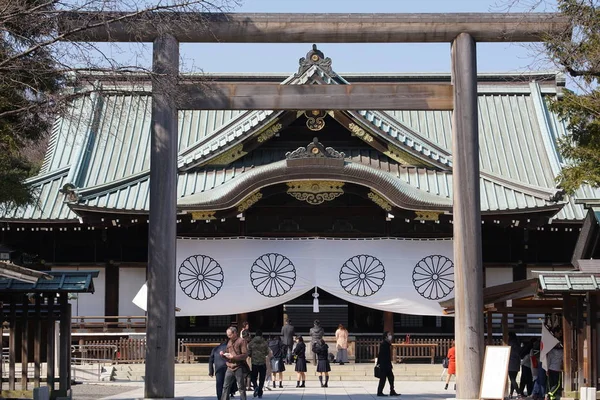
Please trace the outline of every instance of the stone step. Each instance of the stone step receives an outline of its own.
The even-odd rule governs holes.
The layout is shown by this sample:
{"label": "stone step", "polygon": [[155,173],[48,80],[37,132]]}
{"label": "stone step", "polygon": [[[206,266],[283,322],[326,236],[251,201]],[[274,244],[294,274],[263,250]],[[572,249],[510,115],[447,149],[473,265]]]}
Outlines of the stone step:
{"label": "stone step", "polygon": [[[397,364],[393,366],[396,379],[407,381],[441,381],[442,368],[441,365],[421,364]],[[329,373],[331,381],[371,380],[375,381],[378,379],[373,377],[373,364],[348,364],[343,366],[336,365],[332,365],[332,371]],[[208,376],[208,368],[207,364],[175,364],[175,381],[206,381],[214,379]],[[145,374],[145,364],[121,364],[115,366],[115,379],[119,380],[142,381]],[[297,374],[293,369],[293,365],[288,365],[286,370],[283,374],[283,380],[286,382],[295,382],[297,378]],[[318,376],[313,365],[309,364],[306,375],[307,381],[318,381]]]}

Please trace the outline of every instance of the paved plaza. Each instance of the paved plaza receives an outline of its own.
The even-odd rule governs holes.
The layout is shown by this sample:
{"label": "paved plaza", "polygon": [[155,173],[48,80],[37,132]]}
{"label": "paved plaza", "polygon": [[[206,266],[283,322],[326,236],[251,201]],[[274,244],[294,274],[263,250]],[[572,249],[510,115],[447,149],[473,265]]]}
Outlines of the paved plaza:
{"label": "paved plaza", "polygon": [[[324,399],[347,400],[360,400],[375,399],[377,381],[356,381],[350,382],[344,381],[330,382],[330,388],[320,388],[318,382],[308,382],[309,388],[295,388],[295,382],[284,383],[284,387],[266,391],[262,399],[295,400],[311,400]],[[143,382],[112,382],[100,384],[85,384],[74,387],[74,399],[89,399],[93,398],[106,399],[143,399]],[[454,398],[454,390],[445,391],[443,382],[407,381],[397,381],[396,390],[401,394],[400,399],[439,399]],[[207,381],[199,382],[176,382],[175,395],[186,400],[216,400],[216,395],[214,382]],[[121,388],[122,392],[116,395],[101,397],[109,390],[117,387]],[[386,386],[385,393],[389,393],[389,387]],[[252,399],[252,392],[247,398]],[[235,395],[235,399],[239,399],[239,395]]]}

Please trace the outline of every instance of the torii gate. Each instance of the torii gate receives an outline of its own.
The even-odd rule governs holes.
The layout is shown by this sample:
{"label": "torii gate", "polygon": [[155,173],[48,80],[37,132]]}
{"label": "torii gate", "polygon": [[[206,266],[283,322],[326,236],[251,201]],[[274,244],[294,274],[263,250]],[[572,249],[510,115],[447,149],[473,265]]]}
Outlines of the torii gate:
{"label": "torii gate", "polygon": [[[352,110],[454,110],[452,124],[453,182],[453,226],[456,300],[455,331],[457,350],[457,399],[478,399],[483,359],[483,273],[482,269],[476,54],[476,42],[536,42],[571,29],[569,21],[560,15],[547,13],[513,14],[199,14],[196,26],[178,24],[177,14],[160,14],[160,31],[152,22],[152,15],[123,20],[88,30],[82,21],[90,21],[88,12],[83,19],[74,14],[66,14],[60,22],[72,28],[82,28],[82,32],[70,40],[88,41],[153,42],[153,71],[157,76],[153,82],[152,105],[148,285],[147,352],[146,362],[145,393],[146,398],[174,398],[175,308],[176,221],[178,109],[302,110],[307,109]],[[452,84],[363,84],[341,85],[292,85],[241,83],[214,83],[210,93],[192,85],[177,87],[180,42],[315,43],[451,42]],[[177,91],[185,91],[188,96],[178,103],[171,94]],[[98,21],[107,20],[98,12]]]}

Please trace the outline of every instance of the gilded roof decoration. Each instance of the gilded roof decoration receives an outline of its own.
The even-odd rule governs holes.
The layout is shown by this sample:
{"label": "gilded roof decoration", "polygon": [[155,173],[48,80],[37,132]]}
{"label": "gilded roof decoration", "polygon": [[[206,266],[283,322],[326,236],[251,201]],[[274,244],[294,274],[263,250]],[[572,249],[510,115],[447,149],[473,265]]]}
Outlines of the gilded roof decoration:
{"label": "gilded roof decoration", "polygon": [[205,220],[214,220],[216,219],[215,215],[217,211],[192,211],[191,213],[193,221],[194,220],[200,220],[198,221]]}
{"label": "gilded roof decoration", "polygon": [[317,49],[317,44],[312,44],[312,50],[307,53],[306,57],[302,57],[299,61],[299,65],[298,74],[302,74],[309,68],[314,65],[318,66],[321,69],[327,73],[332,74],[332,62],[331,58],[324,56],[323,52]]}
{"label": "gilded roof decoration", "polygon": [[415,220],[426,221],[438,221],[439,217],[442,213],[443,212],[425,211],[415,211],[416,217],[414,218]]}
{"label": "gilded roof decoration", "polygon": [[347,128],[352,132],[353,136],[356,136],[368,143],[372,143],[374,139],[372,135],[368,134],[365,130],[358,125],[354,123],[350,123]]}
{"label": "gilded roof decoration", "polygon": [[306,147],[301,147],[292,152],[286,153],[286,159],[290,160],[294,159],[311,158],[327,158],[344,159],[346,155],[342,152],[339,152],[330,147],[325,148],[319,141],[317,137],[315,137],[312,142]]}
{"label": "gilded roof decoration", "polygon": [[392,212],[392,207],[390,203],[385,200],[382,196],[372,191],[367,194],[369,199],[370,199],[376,204],[384,210],[388,212]]}
{"label": "gilded roof decoration", "polygon": [[247,154],[243,149],[244,145],[243,143],[239,143],[230,149],[226,151],[220,155],[210,160],[206,165],[227,165],[233,162]]}
{"label": "gilded roof decoration", "polygon": [[270,139],[274,136],[279,132],[280,132],[283,127],[282,123],[277,123],[270,126],[263,131],[259,133],[257,140],[260,144],[261,143],[265,142]]}
{"label": "gilded roof decoration", "polygon": [[250,208],[251,207],[260,200],[263,196],[261,192],[257,192],[245,198],[240,204],[237,208],[238,213],[239,212],[243,212]]}
{"label": "gilded roof decoration", "polygon": [[319,110],[312,110],[308,111],[305,111],[304,114],[307,118],[306,125],[309,130],[314,131],[320,131],[325,127],[325,123],[324,119],[327,114],[325,111]]}
{"label": "gilded roof decoration", "polygon": [[294,181],[292,182],[287,182],[288,189],[287,193],[298,200],[306,202],[311,205],[318,205],[327,201],[331,201],[340,196],[344,193],[343,187],[345,183],[336,181]]}

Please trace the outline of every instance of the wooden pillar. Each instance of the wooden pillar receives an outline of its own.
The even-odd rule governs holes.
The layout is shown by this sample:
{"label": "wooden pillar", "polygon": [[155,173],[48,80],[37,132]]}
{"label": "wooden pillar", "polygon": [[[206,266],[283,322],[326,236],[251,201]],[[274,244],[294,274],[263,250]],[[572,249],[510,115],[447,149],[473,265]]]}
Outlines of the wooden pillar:
{"label": "wooden pillar", "polygon": [[384,331],[390,332],[393,336],[394,332],[394,313],[392,312],[384,311],[383,314]]}
{"label": "wooden pillar", "polygon": [[39,389],[41,378],[41,335],[42,331],[41,326],[42,326],[41,315],[41,306],[42,298],[39,294],[35,294],[35,308],[34,313],[35,317],[33,334],[34,332],[34,387]]}
{"label": "wooden pillar", "polygon": [[29,351],[28,344],[29,340],[29,331],[28,327],[29,323],[28,312],[29,308],[28,299],[28,295],[23,295],[22,298],[22,306],[21,304],[22,314],[21,323],[22,327],[21,342],[21,390],[27,390],[28,365]]}
{"label": "wooden pillar", "polygon": [[457,399],[477,399],[479,395],[483,358],[483,276],[481,242],[481,220],[478,127],[476,44],[472,36],[462,32],[452,43],[452,79],[454,87],[454,110],[452,120],[453,188],[453,225],[456,305],[455,310],[455,319]]}
{"label": "wooden pillar", "polygon": [[55,342],[54,305],[55,293],[48,294],[47,305],[47,350],[46,354],[47,362],[47,385],[50,391],[50,395],[53,395],[55,379],[55,359],[56,355]]}
{"label": "wooden pillar", "polygon": [[17,328],[16,307],[16,301],[17,299],[15,295],[11,296],[10,305],[9,338],[9,384],[8,386],[9,390],[15,390],[15,375],[16,353],[16,338],[19,333]]}
{"label": "wooden pillar", "polygon": [[487,328],[487,345],[493,345],[493,327],[492,312],[488,311],[486,314]]}
{"label": "wooden pillar", "polygon": [[179,63],[179,42],[171,35],[165,34],[155,39],[153,45],[153,67],[151,132],[150,210],[149,221],[148,248],[147,345],[145,373],[145,398],[174,398],[175,345],[176,231],[177,160],[178,127],[175,98]]}
{"label": "wooden pillar", "polygon": [[504,313],[503,311],[501,320],[502,332],[502,336],[503,344],[507,346],[509,338],[508,335],[508,315],[505,311]]}
{"label": "wooden pillar", "polygon": [[570,305],[570,294],[563,294],[563,315],[562,320],[563,342],[563,359],[564,363],[563,386],[565,391],[571,391],[574,389],[573,384],[574,384],[572,375],[573,371],[573,341],[572,318],[572,311]]}
{"label": "wooden pillar", "polygon": [[591,304],[590,293],[588,292],[585,297],[586,305],[585,303],[586,311],[586,315],[584,329],[585,333],[584,354],[584,382],[586,386],[596,386],[596,382],[593,381],[593,368],[592,364],[593,356],[592,357],[594,346],[593,340],[592,325],[592,319],[593,305]]}
{"label": "wooden pillar", "polygon": [[60,325],[59,330],[60,335],[59,356],[59,388],[60,396],[67,396],[70,388],[71,364],[71,306],[68,301],[68,293],[60,293]]}

